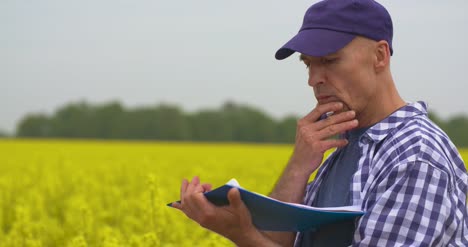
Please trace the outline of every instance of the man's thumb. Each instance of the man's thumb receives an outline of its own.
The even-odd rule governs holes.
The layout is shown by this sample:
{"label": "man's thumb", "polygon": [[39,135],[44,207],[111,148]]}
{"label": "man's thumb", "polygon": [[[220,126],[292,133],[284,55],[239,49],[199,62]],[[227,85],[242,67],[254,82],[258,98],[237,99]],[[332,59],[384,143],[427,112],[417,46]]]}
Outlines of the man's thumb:
{"label": "man's thumb", "polygon": [[237,208],[238,208],[242,206],[242,202],[239,190],[237,188],[234,188],[230,189],[227,196],[228,196],[229,204],[234,207]]}

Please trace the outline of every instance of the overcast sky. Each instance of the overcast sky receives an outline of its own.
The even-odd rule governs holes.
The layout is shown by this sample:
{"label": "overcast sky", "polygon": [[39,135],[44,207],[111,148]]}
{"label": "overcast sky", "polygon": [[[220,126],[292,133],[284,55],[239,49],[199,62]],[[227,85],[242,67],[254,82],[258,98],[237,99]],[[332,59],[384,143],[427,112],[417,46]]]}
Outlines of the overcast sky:
{"label": "overcast sky", "polygon": [[[162,102],[177,104],[187,111],[218,107],[227,100],[251,104],[278,118],[290,113],[304,115],[314,107],[316,102],[311,89],[307,85],[307,72],[296,56],[283,61],[275,61],[274,52],[298,31],[307,8],[316,1],[242,0],[233,1],[217,0],[176,1],[166,0],[0,0],[0,129],[13,132],[16,124],[26,113],[35,112],[51,113],[68,102],[85,100],[94,104],[118,99],[126,106],[152,105]],[[394,53],[392,67],[394,78],[403,97],[408,101],[423,100],[429,103],[429,108],[445,118],[461,113],[468,113],[468,0],[436,1],[381,0],[392,16],[394,24]]]}

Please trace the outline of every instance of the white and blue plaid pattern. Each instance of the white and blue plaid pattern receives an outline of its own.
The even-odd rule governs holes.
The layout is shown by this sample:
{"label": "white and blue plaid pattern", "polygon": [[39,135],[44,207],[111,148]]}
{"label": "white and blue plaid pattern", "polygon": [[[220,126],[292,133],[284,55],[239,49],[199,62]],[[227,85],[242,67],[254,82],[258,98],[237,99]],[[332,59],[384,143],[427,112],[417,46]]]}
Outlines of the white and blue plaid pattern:
{"label": "white and blue plaid pattern", "polygon": [[[421,102],[408,104],[367,130],[359,140],[362,155],[351,185],[352,204],[361,206],[366,213],[356,221],[356,228],[352,246],[468,246],[468,215],[467,204],[468,176],[462,159],[456,148],[443,131],[428,119],[426,103]],[[304,203],[311,206],[325,173],[335,153],[333,153],[320,168],[316,177],[307,187]],[[296,247],[301,244],[296,240]],[[296,239],[300,239],[300,232]]]}

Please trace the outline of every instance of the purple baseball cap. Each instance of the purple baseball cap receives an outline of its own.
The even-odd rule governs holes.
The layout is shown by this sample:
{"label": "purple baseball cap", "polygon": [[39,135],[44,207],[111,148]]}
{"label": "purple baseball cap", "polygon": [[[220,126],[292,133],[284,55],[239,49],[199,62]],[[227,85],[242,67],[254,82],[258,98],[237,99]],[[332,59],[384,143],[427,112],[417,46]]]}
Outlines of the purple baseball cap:
{"label": "purple baseball cap", "polygon": [[393,32],[393,26],[391,18],[387,10],[381,5],[373,0],[323,0],[311,6],[306,12],[304,17],[302,26],[296,36],[295,36],[276,52],[275,58],[279,60],[285,59],[295,52],[298,52],[306,55],[320,57],[336,52],[345,46],[357,36],[362,36],[377,41],[384,40],[388,42],[391,54],[393,54],[392,42]]}

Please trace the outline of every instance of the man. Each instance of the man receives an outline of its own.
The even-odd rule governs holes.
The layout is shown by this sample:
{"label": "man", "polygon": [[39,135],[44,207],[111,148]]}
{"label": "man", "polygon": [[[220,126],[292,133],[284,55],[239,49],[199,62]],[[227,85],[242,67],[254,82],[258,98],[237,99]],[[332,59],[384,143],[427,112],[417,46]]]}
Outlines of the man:
{"label": "man", "polygon": [[[322,207],[331,206],[360,205],[365,214],[355,221],[339,223],[323,227],[315,231],[296,233],[261,232],[252,224],[248,210],[243,203],[237,190],[233,189],[227,194],[231,204],[227,207],[217,207],[208,202],[202,193],[211,187],[200,182],[197,176],[190,182],[184,180],[181,189],[181,203],[173,205],[203,226],[228,238],[240,246],[468,246],[468,216],[466,203],[468,187],[468,176],[460,155],[445,133],[428,120],[425,103],[407,103],[399,96],[390,71],[390,58],[393,52],[392,43],[393,28],[390,16],[383,6],[372,0],[326,0],[315,4],[307,10],[300,32],[276,52],[276,59],[283,59],[298,51],[308,69],[309,75],[308,84],[313,88],[318,104],[312,111],[298,122],[294,153],[270,196],[280,200]],[[338,148],[321,166],[325,151],[332,148]],[[309,177],[318,168],[318,173],[314,181],[307,185]],[[330,138],[340,133],[343,138]],[[320,116],[333,114],[325,119]]]}

